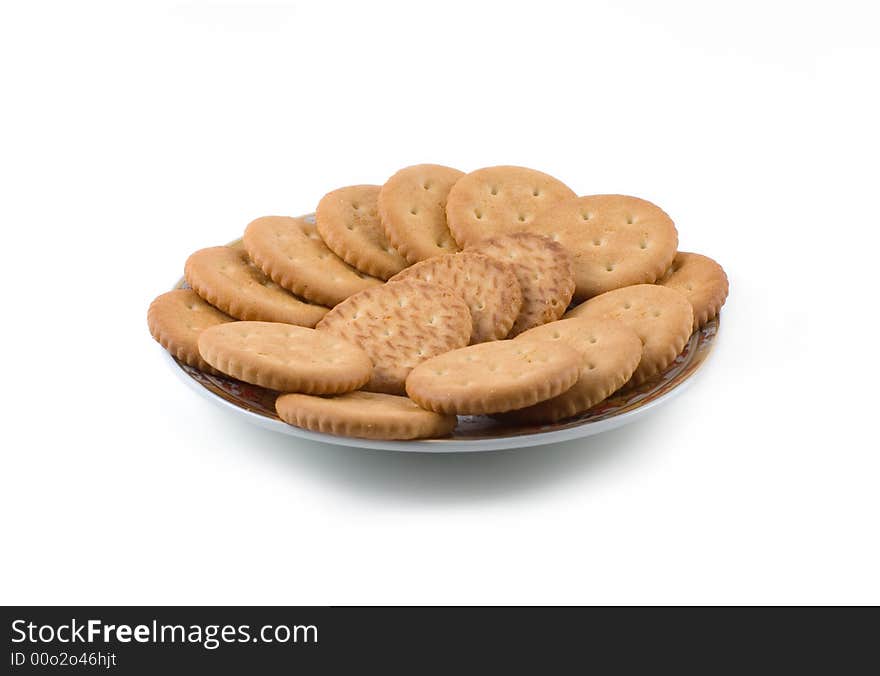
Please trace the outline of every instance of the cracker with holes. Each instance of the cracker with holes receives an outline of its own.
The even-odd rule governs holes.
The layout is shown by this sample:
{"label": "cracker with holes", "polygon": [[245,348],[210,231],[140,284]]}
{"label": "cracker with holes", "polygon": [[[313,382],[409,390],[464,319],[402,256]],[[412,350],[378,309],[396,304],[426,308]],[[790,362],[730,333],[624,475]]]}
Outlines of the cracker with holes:
{"label": "cracker with holes", "polygon": [[538,215],[560,201],[575,197],[575,193],[563,183],[549,175],[528,168],[511,166],[495,166],[481,169],[468,174],[458,180],[449,192],[446,208],[448,226],[457,243],[464,248],[488,237],[530,230]]}
{"label": "cracker with holes", "polygon": [[407,262],[389,243],[379,217],[377,202],[380,186],[370,185],[358,185],[338,189],[329,193],[322,198],[316,210],[317,229],[327,246],[348,264],[366,274],[386,280],[407,266]]}
{"label": "cracker with holes", "polygon": [[471,335],[472,321],[467,305],[459,295],[445,287],[416,280],[405,280],[362,291],[345,300],[328,313],[317,325],[318,330],[342,338],[359,346],[369,355],[374,367],[372,377],[365,387],[369,391],[397,394],[404,394],[406,377],[415,366],[427,359],[468,344]]}
{"label": "cracker with holes", "polygon": [[382,226],[388,239],[396,250],[411,264],[436,256],[455,252],[460,249],[452,236],[446,223],[446,203],[449,190],[465,173],[449,167],[431,164],[421,164],[402,169],[392,176],[382,187],[378,196],[378,208]]}
{"label": "cracker with holes", "polygon": [[580,374],[574,386],[557,396],[529,407],[506,414],[505,420],[527,424],[546,424],[577,415],[589,409],[607,398],[626,383],[639,365],[642,354],[642,344],[637,334],[630,328],[617,320],[577,317],[561,320],[532,329],[518,336],[515,341],[532,339],[558,341],[576,349],[581,356]]}
{"label": "cracker with holes", "polygon": [[433,257],[413,265],[391,278],[390,283],[414,278],[429,283],[437,283],[449,288],[461,296],[470,310],[472,321],[471,343],[476,343],[501,339],[507,336],[519,314],[522,304],[522,295],[518,281],[511,267],[485,255],[468,252]]}
{"label": "cracker with holes", "polygon": [[656,283],[679,291],[687,297],[693,307],[694,315],[694,330],[697,330],[716,317],[727,298],[729,287],[728,279],[722,267],[711,258],[696,253],[678,252],[666,274]]}
{"label": "cracker with holes", "polygon": [[312,302],[332,306],[361,290],[381,284],[381,280],[369,276],[350,266],[329,249],[319,235],[315,224],[304,219],[278,216],[269,216],[256,219],[245,230],[243,241],[248,254],[253,262],[278,285]]}
{"label": "cracker with holes", "polygon": [[211,327],[200,334],[198,341],[199,352],[204,360],[219,371],[240,380],[274,390],[324,395],[345,393],[359,388],[369,380],[373,365],[364,350],[342,339],[322,334],[313,329],[282,323],[240,321]]}
{"label": "cracker with holes", "polygon": [[280,418],[289,424],[314,431],[340,436],[387,440],[400,440],[448,436],[455,427],[457,420],[454,415],[440,414],[423,409],[407,397],[371,392],[359,391],[333,397],[322,397],[300,394],[285,394],[276,399],[276,410]]}
{"label": "cracker with holes", "polygon": [[477,243],[467,249],[468,252],[483,254],[510,265],[519,283],[523,298],[520,312],[508,336],[513,337],[526,330],[560,318],[566,310],[571,300],[575,287],[571,257],[564,247],[544,236],[528,233],[516,233],[491,238]]}
{"label": "cracker with holes", "polygon": [[199,354],[197,342],[200,334],[204,329],[235,320],[206,302],[191,289],[177,289],[160,295],[152,302],[148,310],[147,319],[150,332],[156,341],[179,361],[209,373],[217,373]]}
{"label": "cracker with holes", "polygon": [[538,216],[531,231],[548,235],[566,247],[572,253],[576,285],[575,299],[583,300],[617,288],[643,283],[653,283],[667,270],[675,254],[678,241],[677,231],[673,222],[663,210],[648,201],[624,195],[592,195],[563,201]]}
{"label": "cracker with holes", "polygon": [[223,246],[201,249],[188,258],[185,265],[185,279],[198,295],[227,314],[241,320],[280,322],[312,327],[325,315],[329,308],[303,301],[277,285],[252,263],[244,251]]}
{"label": "cracker with holes", "polygon": [[495,414],[526,407],[559,395],[574,385],[578,378],[582,358],[576,350],[568,345],[546,340],[505,340],[478,344],[445,353],[424,362],[413,369],[406,381],[406,391],[410,398],[424,408],[435,412],[466,415]]}
{"label": "cracker with holes", "polygon": [[641,284],[606,292],[583,303],[568,313],[565,317],[582,317],[594,319],[618,319],[635,331],[643,345],[641,360],[630,381],[631,385],[638,385],[669,367],[683,349],[693,330],[693,312],[691,304],[682,293],[663,286],[647,284]]}

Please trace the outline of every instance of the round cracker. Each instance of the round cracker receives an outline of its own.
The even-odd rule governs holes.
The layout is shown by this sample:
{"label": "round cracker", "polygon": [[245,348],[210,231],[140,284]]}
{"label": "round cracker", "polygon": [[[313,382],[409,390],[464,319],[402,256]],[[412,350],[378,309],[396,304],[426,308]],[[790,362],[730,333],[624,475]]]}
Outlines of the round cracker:
{"label": "round cracker", "polygon": [[467,247],[482,239],[493,236],[529,230],[538,214],[562,200],[575,197],[575,193],[563,183],[548,174],[522,167],[510,166],[496,166],[477,170],[460,178],[449,192],[446,208],[448,228],[460,246]]}
{"label": "round cracker", "polygon": [[381,223],[388,239],[397,251],[411,264],[436,256],[455,252],[460,249],[448,228],[446,220],[446,202],[449,190],[465,173],[446,166],[431,164],[420,164],[402,169],[393,175],[382,187],[378,196],[378,207]]}
{"label": "round cracker", "polygon": [[326,194],[321,200],[316,210],[317,229],[327,246],[347,263],[365,274],[386,280],[407,266],[406,260],[391,246],[382,227],[378,212],[377,199],[381,186],[369,185],[358,185],[341,188]]}
{"label": "round cracker", "polygon": [[214,374],[219,373],[201,358],[198,349],[198,337],[203,330],[216,325],[236,321],[206,302],[191,289],[177,289],[158,296],[150,305],[147,315],[148,324],[151,335],[177,360],[206,372]]}
{"label": "round cracker", "polygon": [[368,289],[352,296],[335,307],[317,325],[317,329],[346,339],[362,348],[370,357],[374,366],[373,374],[364,389],[393,394],[404,394],[406,377],[417,364],[436,355],[468,344],[472,323],[468,307],[458,294],[447,288],[415,280],[406,280]]}
{"label": "round cracker", "polygon": [[729,283],[726,274],[721,266],[711,258],[696,253],[678,252],[666,274],[659,280],[658,284],[674,289],[684,294],[690,302],[694,311],[694,330],[699,329],[716,316],[725,302],[729,291]]}
{"label": "round cracker", "polygon": [[664,286],[641,284],[610,291],[586,301],[569,312],[565,317],[585,317],[595,319],[611,318],[619,320],[634,330],[641,340],[643,347],[641,360],[630,381],[635,386],[666,369],[682,351],[692,332],[693,310],[686,297],[679,292]]}
{"label": "round cracker", "polygon": [[653,283],[667,270],[675,254],[678,242],[677,231],[673,222],[664,211],[652,203],[639,198],[622,195],[592,195],[563,201],[540,214],[531,230],[547,235],[567,248],[573,257],[573,268],[576,284],[575,299],[583,300],[617,288],[643,283]]}
{"label": "round cracker", "polygon": [[285,394],[276,399],[276,410],[280,418],[291,425],[332,435],[385,440],[399,440],[448,436],[456,426],[456,416],[440,414],[425,410],[406,397],[370,392],[357,391],[334,397],[319,397],[301,394]]}
{"label": "round cracker", "polygon": [[465,252],[434,257],[413,265],[394,276],[390,281],[394,282],[409,279],[418,279],[425,282],[440,284],[451,289],[460,295],[468,306],[472,319],[471,343],[476,343],[501,339],[507,336],[522,307],[522,295],[518,281],[511,267],[479,253]]}
{"label": "round cracker", "polygon": [[278,285],[315,303],[331,306],[364,289],[381,284],[381,280],[366,275],[346,263],[328,248],[318,233],[316,225],[302,218],[268,216],[256,219],[247,226],[243,237],[245,248],[252,261]]}
{"label": "round cracker", "polygon": [[580,370],[581,356],[574,348],[551,341],[531,340],[506,340],[478,344],[445,353],[422,363],[411,372],[406,382],[406,393],[422,407],[436,412],[474,415],[500,413],[529,406],[561,394],[576,383]]}
{"label": "round cracker", "polygon": [[281,323],[242,321],[212,327],[203,331],[198,340],[198,348],[203,359],[219,371],[242,381],[279,391],[315,394],[339,394],[357,389],[368,381],[372,370],[372,364],[366,353],[356,346],[338,337],[325,335],[310,328]]}
{"label": "round cracker", "polygon": [[523,300],[520,312],[508,335],[513,337],[531,328],[559,319],[567,309],[575,288],[571,257],[565,248],[547,237],[530,233],[517,233],[492,238],[476,243],[466,251],[484,254],[511,266],[522,291]]}
{"label": "round cracker", "polygon": [[329,308],[302,301],[277,285],[252,263],[245,252],[221,245],[200,250],[189,256],[185,266],[185,278],[198,295],[227,314],[241,320],[280,322],[312,327],[325,315]]}
{"label": "round cracker", "polygon": [[617,320],[574,317],[553,322],[530,330],[518,336],[516,340],[533,339],[562,342],[576,349],[581,356],[581,368],[577,382],[570,389],[555,397],[529,407],[506,414],[509,420],[529,424],[543,424],[550,423],[580,414],[604,400],[628,381],[639,365],[642,353],[642,345],[637,333]]}

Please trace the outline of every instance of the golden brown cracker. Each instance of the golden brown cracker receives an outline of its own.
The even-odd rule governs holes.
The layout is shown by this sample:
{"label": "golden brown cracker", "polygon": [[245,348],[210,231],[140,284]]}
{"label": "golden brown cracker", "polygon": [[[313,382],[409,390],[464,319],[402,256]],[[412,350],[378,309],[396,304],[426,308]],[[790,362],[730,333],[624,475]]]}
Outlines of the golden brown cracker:
{"label": "golden brown cracker", "polygon": [[402,169],[393,175],[382,187],[378,196],[378,208],[381,222],[387,238],[397,251],[411,264],[431,257],[457,252],[459,247],[449,231],[446,220],[446,202],[449,190],[465,173],[449,167],[432,164],[420,164]]}
{"label": "golden brown cracker", "polygon": [[203,249],[191,255],[185,264],[185,278],[192,288],[207,302],[233,317],[242,320],[281,322],[311,327],[328,311],[327,307],[304,302],[276,284],[252,263],[245,252],[228,247],[221,246]]}
{"label": "golden brown cracker", "polygon": [[518,281],[511,267],[485,255],[469,252],[432,257],[416,264],[393,276],[391,282],[409,279],[418,279],[425,282],[441,284],[459,294],[467,304],[471,314],[473,325],[470,342],[475,343],[501,339],[506,337],[519,314],[522,304],[522,295]]}
{"label": "golden brown cracker", "polygon": [[586,317],[594,319],[610,318],[619,320],[634,330],[641,340],[643,345],[641,360],[631,379],[631,384],[636,385],[665,370],[682,351],[692,332],[693,322],[693,310],[686,297],[678,291],[659,285],[641,284],[610,291],[586,301],[569,312],[565,317]]}
{"label": "golden brown cracker", "polygon": [[491,238],[478,242],[466,251],[484,254],[511,266],[522,291],[523,300],[520,313],[507,336],[513,337],[526,330],[560,318],[570,303],[575,286],[570,255],[565,248],[545,236],[529,233],[517,233]]}
{"label": "golden brown cracker", "polygon": [[677,231],[673,222],[663,210],[648,201],[624,195],[592,195],[563,201],[540,214],[532,227],[532,231],[547,235],[567,248],[573,258],[573,270],[576,284],[575,299],[582,300],[617,288],[643,283],[653,283],[666,271],[674,257],[678,242]]}
{"label": "golden brown cracker", "polygon": [[507,340],[483,343],[447,352],[424,362],[413,369],[406,381],[406,394],[422,407],[437,412],[470,415],[499,413],[532,405],[560,394],[572,386],[578,378],[582,357],[573,347],[551,341],[529,340]]}
{"label": "golden brown cracker", "polygon": [[526,331],[515,339],[533,339],[562,342],[576,349],[582,357],[580,374],[574,386],[557,396],[529,407],[506,414],[506,420],[529,424],[546,424],[580,414],[601,402],[626,383],[638,367],[642,354],[642,344],[637,334],[623,323],[615,320],[577,317],[552,322]]}
{"label": "golden brown cracker", "polygon": [[198,337],[203,330],[216,325],[236,321],[206,302],[191,289],[177,289],[158,296],[151,304],[148,310],[147,319],[151,335],[177,360],[206,372],[214,374],[219,373],[201,358],[198,349]]}
{"label": "golden brown cracker", "polygon": [[489,237],[529,230],[536,217],[543,211],[562,200],[575,197],[575,193],[560,181],[545,173],[523,167],[509,166],[495,166],[477,170],[462,177],[457,181],[448,194],[446,209],[448,226],[453,236],[461,247],[466,248],[478,241]]}
{"label": "golden brown cracker", "polygon": [[278,285],[310,301],[332,307],[346,298],[364,289],[381,284],[381,280],[369,276],[350,266],[329,249],[319,235],[315,224],[305,219],[280,216],[268,216],[256,219],[249,224],[244,235],[244,243],[251,260]]}
{"label": "golden brown cracker", "polygon": [[339,394],[359,388],[368,381],[372,371],[372,365],[366,353],[356,346],[340,338],[319,333],[313,329],[289,324],[251,321],[241,321],[216,326],[201,332],[198,342],[199,352],[204,360],[223,373],[243,381],[278,391],[314,394]]}
{"label": "golden brown cracker", "polygon": [[395,394],[404,394],[406,377],[417,364],[438,354],[466,345],[470,338],[472,323],[468,307],[458,294],[445,287],[416,280],[407,280],[387,284],[359,292],[338,305],[319,322],[317,329],[340,337],[361,347],[370,357],[374,366],[373,374],[365,390]]}
{"label": "golden brown cracker", "polygon": [[683,293],[691,303],[694,311],[694,330],[699,329],[716,316],[725,302],[729,291],[729,284],[727,276],[722,267],[713,259],[696,253],[678,252],[668,271],[657,283]]}
{"label": "golden brown cracker", "polygon": [[456,416],[444,415],[425,410],[406,397],[379,393],[357,391],[334,397],[320,397],[301,394],[285,394],[276,399],[276,410],[280,418],[289,424],[314,431],[339,436],[386,440],[402,440],[422,438],[434,438],[448,436],[456,426]]}
{"label": "golden brown cracker", "polygon": [[370,185],[357,185],[337,189],[325,195],[321,200],[316,210],[317,229],[327,246],[348,264],[366,274],[386,280],[406,267],[408,262],[392,247],[386,236],[379,217],[377,202],[380,186]]}

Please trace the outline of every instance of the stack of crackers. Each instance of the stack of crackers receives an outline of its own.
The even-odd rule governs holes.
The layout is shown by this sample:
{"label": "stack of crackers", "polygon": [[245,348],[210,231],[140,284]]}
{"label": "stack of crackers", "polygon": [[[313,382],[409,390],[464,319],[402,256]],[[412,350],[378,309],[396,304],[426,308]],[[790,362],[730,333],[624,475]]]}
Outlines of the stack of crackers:
{"label": "stack of crackers", "polygon": [[404,168],[382,185],[356,185],[329,192],[319,203],[314,217],[262,216],[249,224],[240,243],[203,249],[191,255],[184,266],[188,287],[160,295],[150,306],[147,319],[151,333],[176,359],[199,369],[277,391],[277,416],[292,425],[328,434],[377,439],[437,438],[451,434],[460,415],[502,416],[507,423],[545,424],[580,415],[619,389],[643,383],[669,368],[694,332],[716,316],[728,295],[728,280],[721,266],[705,256],[677,251],[678,235],[672,219],[654,203],[628,195],[578,195],[555,177],[525,167],[493,166],[467,174],[445,166],[425,164]]}

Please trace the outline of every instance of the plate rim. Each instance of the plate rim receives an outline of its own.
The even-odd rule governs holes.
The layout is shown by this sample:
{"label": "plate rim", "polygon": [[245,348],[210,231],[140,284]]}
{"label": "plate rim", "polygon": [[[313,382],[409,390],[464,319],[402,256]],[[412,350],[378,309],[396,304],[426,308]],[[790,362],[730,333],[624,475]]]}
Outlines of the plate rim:
{"label": "plate rim", "polygon": [[407,440],[376,440],[332,435],[297,427],[243,408],[215,394],[188,374],[177,360],[163,348],[166,362],[187,385],[201,396],[224,408],[234,411],[238,416],[260,427],[277,433],[336,446],[400,452],[453,453],[494,451],[541,446],[588,437],[618,428],[652,411],[686,391],[693,383],[695,377],[702,369],[708,357],[702,359],[683,380],[659,396],[631,410],[597,421],[587,421],[563,429],[494,438],[465,439]]}
{"label": "plate rim", "polygon": [[[717,342],[720,325],[720,311],[712,321],[717,323],[716,332],[708,347],[708,351],[679,382],[658,396],[631,409],[600,420],[588,420],[560,429],[491,438],[453,439],[379,440],[333,435],[300,428],[246,409],[216,394],[192,377],[172,355],[163,349],[168,364],[187,385],[201,396],[234,412],[253,424],[277,433],[335,446],[402,452],[447,453],[480,452],[542,446],[591,436],[620,427],[666,403],[688,389],[707,361]],[[184,288],[185,278],[180,278],[172,289]],[[237,246],[243,238],[238,237],[225,246]],[[298,218],[313,219],[315,214],[309,213]]]}

